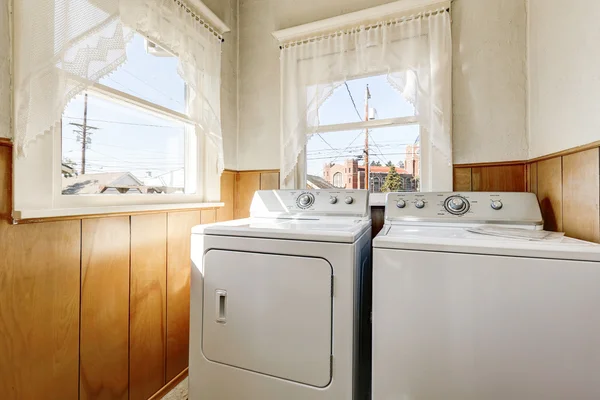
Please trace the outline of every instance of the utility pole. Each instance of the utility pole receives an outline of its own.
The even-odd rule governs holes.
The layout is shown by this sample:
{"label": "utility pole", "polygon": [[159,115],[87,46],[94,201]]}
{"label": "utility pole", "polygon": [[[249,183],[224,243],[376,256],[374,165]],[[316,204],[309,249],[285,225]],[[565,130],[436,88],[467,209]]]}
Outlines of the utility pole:
{"label": "utility pole", "polygon": [[89,131],[99,129],[96,127],[88,126],[87,121],[88,95],[89,94],[85,93],[84,98],[84,109],[83,122],[82,124],[76,123],[70,123],[70,125],[74,126],[79,128],[79,130],[74,130],[75,133],[77,133],[77,141],[81,141],[81,154],[82,152],[81,161],[81,175],[85,174],[86,162],[86,150],[88,145],[91,144],[91,136],[93,132]]}
{"label": "utility pole", "polygon": [[[369,160],[369,130],[367,127],[365,130],[365,148],[364,152],[365,168],[365,189],[369,190],[370,169]],[[367,83],[365,94],[365,121],[369,121],[369,100],[371,97],[368,84]]]}

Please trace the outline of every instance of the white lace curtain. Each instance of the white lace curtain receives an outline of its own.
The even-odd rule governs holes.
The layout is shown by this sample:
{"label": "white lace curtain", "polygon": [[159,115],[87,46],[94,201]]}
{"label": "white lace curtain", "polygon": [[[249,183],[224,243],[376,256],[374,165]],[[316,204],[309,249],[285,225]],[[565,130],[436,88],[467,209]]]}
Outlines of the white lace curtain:
{"label": "white lace curtain", "polygon": [[64,108],[72,98],[126,62],[126,46],[135,31],[139,31],[175,53],[179,59],[179,73],[188,86],[189,97],[188,114],[196,124],[197,137],[206,136],[207,151],[209,172],[220,174],[223,169],[223,149],[220,116],[221,41],[213,31],[193,18],[180,1],[168,0],[14,0],[14,53],[15,109],[14,142],[19,156],[23,156],[29,143],[39,136],[58,128]]}
{"label": "white lace curtain", "polygon": [[318,131],[319,124],[318,109],[345,80],[372,75],[386,74],[389,83],[414,105],[421,128],[422,158],[430,160],[429,165],[422,165],[422,175],[428,183],[427,190],[448,190],[452,182],[451,93],[451,64],[452,56],[451,23],[449,13],[444,9],[412,16],[401,20],[387,21],[368,27],[362,26],[350,31],[340,32],[312,40],[284,45],[281,54],[282,117],[281,124],[281,183],[283,188],[305,188],[305,148],[308,136]]}

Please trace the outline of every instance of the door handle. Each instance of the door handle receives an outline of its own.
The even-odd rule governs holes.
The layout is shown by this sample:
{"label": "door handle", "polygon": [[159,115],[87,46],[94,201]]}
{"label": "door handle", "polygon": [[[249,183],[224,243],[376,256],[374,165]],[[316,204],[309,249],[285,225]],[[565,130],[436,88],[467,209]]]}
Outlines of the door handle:
{"label": "door handle", "polygon": [[218,323],[225,324],[227,321],[227,290],[216,290],[216,322]]}

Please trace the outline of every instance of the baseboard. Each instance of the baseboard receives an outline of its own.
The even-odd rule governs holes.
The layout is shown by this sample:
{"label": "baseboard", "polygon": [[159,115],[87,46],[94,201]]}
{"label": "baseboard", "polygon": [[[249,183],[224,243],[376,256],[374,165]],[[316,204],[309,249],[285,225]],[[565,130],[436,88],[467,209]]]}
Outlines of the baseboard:
{"label": "baseboard", "polygon": [[162,388],[152,396],[149,400],[160,400],[165,396],[175,387],[181,382],[188,376],[188,368],[187,368],[169,382]]}

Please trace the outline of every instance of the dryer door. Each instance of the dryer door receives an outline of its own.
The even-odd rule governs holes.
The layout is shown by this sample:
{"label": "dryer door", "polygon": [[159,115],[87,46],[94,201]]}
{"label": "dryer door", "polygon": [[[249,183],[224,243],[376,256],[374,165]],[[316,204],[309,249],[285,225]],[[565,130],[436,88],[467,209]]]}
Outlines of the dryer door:
{"label": "dryer door", "polygon": [[326,260],[319,258],[214,250],[205,253],[204,266],[204,292],[202,349],[207,359],[215,362],[317,387],[326,387],[331,379],[330,361],[332,337],[332,267]]}

